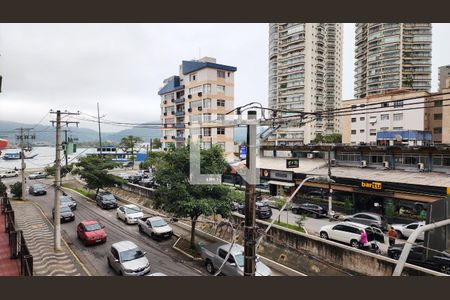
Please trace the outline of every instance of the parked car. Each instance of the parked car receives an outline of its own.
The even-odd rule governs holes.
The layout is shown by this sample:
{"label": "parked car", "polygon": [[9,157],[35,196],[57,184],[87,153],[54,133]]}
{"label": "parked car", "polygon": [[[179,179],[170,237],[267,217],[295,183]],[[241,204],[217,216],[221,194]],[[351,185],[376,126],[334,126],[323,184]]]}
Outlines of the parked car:
{"label": "parked car", "polygon": [[384,231],[387,231],[387,222],[385,217],[381,215],[375,213],[361,212],[363,213],[359,213],[352,215],[346,216],[343,221],[349,221],[362,224],[376,227]]}
{"label": "parked car", "polygon": [[145,187],[151,188],[153,185],[153,179],[151,178],[143,178],[142,180],[138,182],[139,185]]}
{"label": "parked car", "polygon": [[165,274],[160,272],[154,272],[156,273],[152,273],[145,276],[169,276]]}
{"label": "parked car", "polygon": [[[271,218],[272,214],[272,212],[271,208],[267,205],[259,201],[260,202],[256,202],[256,208],[255,212],[256,218],[261,219],[267,219]],[[245,214],[245,205],[243,204],[238,206],[238,211],[241,214]]]}
{"label": "parked car", "polygon": [[293,204],[292,207],[292,213],[297,214],[304,214],[313,216],[315,218],[326,217],[327,213],[327,210],[321,206],[311,203],[302,203],[300,204]]}
{"label": "parked car", "polygon": [[319,231],[320,237],[324,239],[328,239],[344,243],[350,245],[351,247],[358,248],[359,246],[359,242],[363,229],[366,233],[369,242],[375,240],[381,243],[384,243],[384,235],[382,231],[378,228],[357,223],[351,222],[341,222],[337,224],[332,224],[323,226]]}
{"label": "parked car", "polygon": [[[423,267],[431,269],[443,273],[450,275],[450,253],[448,250],[437,254],[426,260],[425,252],[425,248],[423,248],[423,243],[417,243],[419,244],[413,245],[407,258],[407,262],[413,264]],[[400,256],[404,246],[404,244],[396,244],[389,247],[388,250],[388,256],[394,259],[398,259]]]}
{"label": "parked car", "polygon": [[44,179],[48,177],[49,175],[47,173],[43,172],[37,172],[39,173],[34,173],[29,175],[29,179],[31,180],[36,179]]}
{"label": "parked car", "polygon": [[137,224],[139,219],[143,217],[143,213],[139,207],[133,204],[126,204],[128,205],[120,206],[117,210],[117,218],[122,219],[125,223],[130,224]]}
{"label": "parked car", "polygon": [[129,161],[129,162],[123,164],[122,167],[125,168],[129,168],[134,167],[134,163],[133,161]]}
{"label": "parked car", "polygon": [[92,220],[84,220],[78,224],[77,229],[77,237],[86,245],[92,245],[100,243],[105,243],[107,239],[107,235],[103,225],[101,225],[98,221]]}
{"label": "parked car", "polygon": [[0,178],[19,177],[18,176],[18,172],[14,170],[10,170],[12,171],[4,171],[0,172]]}
{"label": "parked car", "polygon": [[[398,235],[398,238],[403,239],[407,239],[417,228],[425,225],[425,222],[421,221],[423,222],[415,222],[408,224],[395,224],[391,225],[396,231]],[[419,240],[424,240],[424,232],[423,232],[416,238]]]}
{"label": "parked car", "polygon": [[[216,271],[222,264],[230,248],[230,243],[217,242],[205,246],[201,248],[201,256],[205,265],[206,269],[210,274],[214,274]],[[231,252],[227,261],[222,269],[221,273],[228,276],[243,276],[244,272],[244,247],[238,244],[234,244],[230,252]],[[257,255],[256,266],[256,276],[272,276],[272,270],[260,261],[259,257]]]}
{"label": "parked car", "polygon": [[65,195],[66,196],[61,196],[60,199],[61,206],[69,206],[72,210],[76,210],[77,206],[77,204],[72,197]]}
{"label": "parked car", "polygon": [[231,205],[231,211],[238,211],[240,207],[242,204],[240,204],[237,202],[232,202]]}
{"label": "parked car", "polygon": [[142,176],[138,175],[131,175],[130,177],[129,175],[128,182],[130,183],[137,184],[142,180]]}
{"label": "parked car", "polygon": [[141,276],[146,274],[150,272],[150,263],[146,256],[146,253],[140,249],[137,245],[130,241],[121,241],[113,244],[107,254],[107,258],[108,264],[112,269],[120,275],[125,276]]}
{"label": "parked car", "polygon": [[34,184],[29,187],[29,194],[36,196],[39,195],[46,195],[47,193],[46,189],[45,191],[45,186],[41,184]]}
{"label": "parked car", "polygon": [[113,194],[109,192],[99,192],[96,197],[96,204],[103,209],[116,208],[118,207],[117,201]]}
{"label": "parked car", "polygon": [[[60,222],[70,222],[75,220],[75,216],[71,208],[67,206],[61,206],[60,209]],[[55,219],[55,210],[53,207],[52,212],[52,217],[54,221]]]}
{"label": "parked car", "polygon": [[144,217],[138,220],[138,227],[140,232],[145,233],[153,238],[169,238],[171,237],[173,233],[173,229],[169,226],[163,218],[157,216],[155,217]]}

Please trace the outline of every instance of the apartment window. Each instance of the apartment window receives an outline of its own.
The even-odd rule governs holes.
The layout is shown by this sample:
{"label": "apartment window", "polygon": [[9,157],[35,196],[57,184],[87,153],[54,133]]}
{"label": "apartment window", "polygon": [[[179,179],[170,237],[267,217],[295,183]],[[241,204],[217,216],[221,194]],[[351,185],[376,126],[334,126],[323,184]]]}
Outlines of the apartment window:
{"label": "apartment window", "polygon": [[365,117],[360,117],[360,121],[365,121]]}
{"label": "apartment window", "polygon": [[197,86],[189,89],[189,94],[193,95],[197,95],[200,91],[201,93],[203,89],[202,86]]}
{"label": "apartment window", "polygon": [[225,150],[225,143],[223,142],[220,142],[218,143],[215,144],[221,147],[221,148]]}
{"label": "apartment window", "polygon": [[403,129],[403,127],[393,127],[393,130],[396,131],[402,131]]}
{"label": "apartment window", "polygon": [[351,118],[351,122],[354,123],[356,122],[356,118]]}
{"label": "apartment window", "polygon": [[211,108],[211,99],[204,99],[203,102],[203,107],[206,108]]}
{"label": "apartment window", "polygon": [[206,84],[204,85],[203,86],[203,91],[206,95],[206,93],[211,93],[211,84]]}
{"label": "apartment window", "polygon": [[231,73],[229,72],[227,72],[227,77],[230,77],[231,75]]}
{"label": "apartment window", "polygon": [[376,136],[376,129],[370,129],[370,136]]}
{"label": "apartment window", "polygon": [[225,119],[225,115],[223,114],[217,114],[217,120],[220,121],[224,121]]}
{"label": "apartment window", "polygon": [[381,127],[380,130],[383,131],[387,131],[390,129],[387,127]]}
{"label": "apartment window", "polygon": [[190,128],[190,133],[192,136],[196,135],[200,135],[201,133],[201,128],[192,128],[191,130]]}
{"label": "apartment window", "polygon": [[225,86],[221,85],[217,85],[217,93],[225,93]]}
{"label": "apartment window", "polygon": [[398,114],[393,114],[393,120],[396,121],[402,121],[403,119],[403,113],[396,113]]}
{"label": "apartment window", "polygon": [[196,75],[197,75],[195,72],[194,74],[190,74],[189,77],[189,81],[195,81],[196,79]]}
{"label": "apartment window", "polygon": [[217,128],[217,135],[225,135],[225,128]]}
{"label": "apartment window", "polygon": [[434,106],[437,107],[442,107],[443,105],[443,100],[438,100],[434,102]]}
{"label": "apartment window", "polygon": [[223,71],[218,70],[217,73],[217,77],[220,78],[225,78],[225,72]]}
{"label": "apartment window", "polygon": [[385,108],[383,107],[389,107],[389,103],[387,102],[383,103],[382,102],[381,107]]}
{"label": "apartment window", "polygon": [[389,120],[389,114],[381,114],[381,120]]}
{"label": "apartment window", "polygon": [[442,113],[438,113],[440,114],[434,114],[433,117],[434,120],[442,120]]}
{"label": "apartment window", "polygon": [[398,100],[400,101],[394,101],[394,106],[395,108],[402,107],[403,107],[403,100]]}
{"label": "apartment window", "polygon": [[360,133],[364,133],[366,131],[364,129],[360,129]]}
{"label": "apartment window", "polygon": [[202,148],[206,150],[211,148],[211,143],[209,142],[203,142],[202,144]]}
{"label": "apartment window", "polygon": [[211,136],[211,128],[203,128],[203,136]]}
{"label": "apartment window", "polygon": [[219,100],[221,99],[217,100],[217,107],[225,107],[225,100]]}
{"label": "apartment window", "polygon": [[351,130],[351,134],[354,135],[356,134],[356,130]]}
{"label": "apartment window", "polygon": [[433,128],[433,133],[436,134],[442,134],[442,127],[435,127],[437,128]]}
{"label": "apartment window", "polygon": [[211,113],[205,113],[204,115],[203,113],[203,118],[204,122],[210,122],[211,120]]}

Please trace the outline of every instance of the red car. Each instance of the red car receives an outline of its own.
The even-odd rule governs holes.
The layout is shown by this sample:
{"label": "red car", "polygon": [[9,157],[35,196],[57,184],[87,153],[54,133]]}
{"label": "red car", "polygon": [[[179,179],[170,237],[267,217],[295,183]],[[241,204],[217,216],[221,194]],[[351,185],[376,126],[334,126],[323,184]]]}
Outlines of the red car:
{"label": "red car", "polygon": [[78,224],[77,229],[77,236],[86,246],[106,242],[107,236],[103,226],[98,221],[92,220],[85,220]]}

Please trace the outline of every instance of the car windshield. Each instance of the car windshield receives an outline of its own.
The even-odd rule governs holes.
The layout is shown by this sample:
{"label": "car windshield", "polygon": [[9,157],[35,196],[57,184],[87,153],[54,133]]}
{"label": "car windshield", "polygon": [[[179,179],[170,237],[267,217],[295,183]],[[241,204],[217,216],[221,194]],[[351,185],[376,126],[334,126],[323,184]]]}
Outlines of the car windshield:
{"label": "car windshield", "polygon": [[44,189],[44,186],[42,185],[35,185],[34,184],[33,189],[37,190]]}
{"label": "car windshield", "polygon": [[63,202],[73,202],[71,201],[73,200],[68,197],[64,196],[60,198],[60,201]]}
{"label": "car windshield", "polygon": [[120,253],[121,261],[125,262],[128,261],[134,260],[140,258],[144,256],[144,254],[140,249],[136,248],[128,250],[127,250]]}
{"label": "car windshield", "polygon": [[70,207],[66,206],[62,206],[60,209],[61,213],[67,212],[71,212],[71,211]]}
{"label": "car windshield", "polygon": [[234,256],[236,262],[239,267],[243,267],[244,265],[244,255],[242,254],[238,254]]}
{"label": "car windshield", "polygon": [[102,229],[102,228],[99,223],[95,223],[93,224],[89,224],[85,225],[86,229],[86,231],[90,232],[93,231],[99,230]]}
{"label": "car windshield", "polygon": [[163,219],[159,219],[151,222],[153,228],[154,227],[162,227],[167,225],[167,224]]}
{"label": "car windshield", "polygon": [[103,195],[103,199],[105,200],[112,201],[116,200],[114,196],[111,194],[105,194],[107,195]]}
{"label": "car windshield", "polygon": [[141,212],[140,208],[136,207],[125,207],[126,214],[127,213],[129,214]]}

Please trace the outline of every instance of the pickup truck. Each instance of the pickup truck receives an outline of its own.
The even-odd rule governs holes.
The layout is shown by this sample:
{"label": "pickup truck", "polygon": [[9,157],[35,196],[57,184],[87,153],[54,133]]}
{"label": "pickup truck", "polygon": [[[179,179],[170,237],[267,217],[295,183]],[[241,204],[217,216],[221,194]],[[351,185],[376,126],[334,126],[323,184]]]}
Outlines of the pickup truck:
{"label": "pickup truck", "polygon": [[155,217],[144,217],[140,219],[138,219],[138,227],[140,232],[148,235],[152,237],[153,238],[169,238],[171,237],[173,233],[173,229],[165,222],[163,218],[157,216]]}
{"label": "pickup truck", "polygon": [[[228,253],[231,243],[217,242],[212,244],[206,245],[201,248],[201,256],[204,262],[206,269],[210,274],[214,274],[219,269]],[[221,274],[229,276],[244,276],[244,247],[234,243],[227,261],[221,270]],[[272,273],[271,269],[261,262],[257,256],[256,265],[256,269],[255,276],[271,276]]]}

